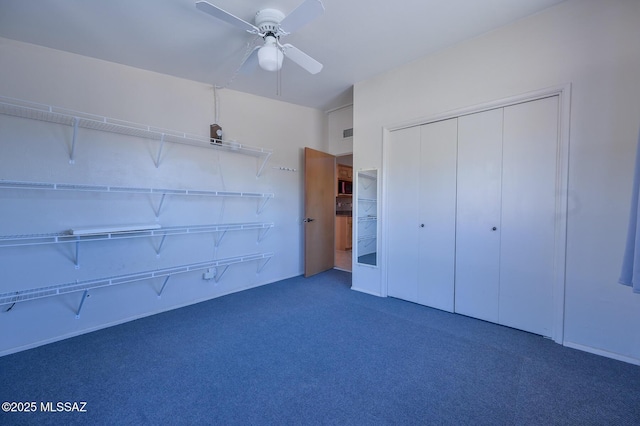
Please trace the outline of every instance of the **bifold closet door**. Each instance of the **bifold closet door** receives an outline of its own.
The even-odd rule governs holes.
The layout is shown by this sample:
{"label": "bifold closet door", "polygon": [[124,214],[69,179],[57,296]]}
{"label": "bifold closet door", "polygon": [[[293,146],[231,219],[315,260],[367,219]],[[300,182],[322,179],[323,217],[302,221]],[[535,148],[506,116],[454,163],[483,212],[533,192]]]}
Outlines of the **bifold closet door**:
{"label": "bifold closet door", "polygon": [[456,195],[457,119],[450,119],[421,126],[421,139],[419,197],[420,202],[419,211],[420,227],[418,231],[420,239],[419,250],[419,268],[418,303],[451,312],[454,310],[455,237]]}
{"label": "bifold closet door", "polygon": [[455,312],[550,337],[553,331],[553,290],[555,269],[564,265],[555,265],[556,201],[559,192],[557,167],[558,149],[558,96],[460,117],[458,132],[458,176],[456,250]]}
{"label": "bifold closet door", "polygon": [[504,111],[502,190],[502,231],[501,236],[499,314],[501,324],[550,337],[553,327],[553,292],[555,269],[565,265],[555,265],[556,201],[559,193],[557,168],[558,156],[558,96],[547,98],[506,107]]}
{"label": "bifold closet door", "polygon": [[386,198],[387,208],[388,240],[387,271],[387,292],[389,296],[418,303],[418,271],[417,264],[419,260],[418,209],[419,205],[418,192],[419,188],[418,184],[420,168],[420,127],[413,127],[391,132],[387,154],[387,193]]}
{"label": "bifold closet door", "polygon": [[457,120],[451,119],[392,132],[387,157],[387,200],[388,244],[387,283],[388,295],[444,310],[453,311],[454,291],[456,174]]}
{"label": "bifold closet door", "polygon": [[455,312],[496,323],[499,321],[499,267],[501,223],[502,127],[503,109],[495,109],[458,118],[458,169],[456,231],[455,304]]}

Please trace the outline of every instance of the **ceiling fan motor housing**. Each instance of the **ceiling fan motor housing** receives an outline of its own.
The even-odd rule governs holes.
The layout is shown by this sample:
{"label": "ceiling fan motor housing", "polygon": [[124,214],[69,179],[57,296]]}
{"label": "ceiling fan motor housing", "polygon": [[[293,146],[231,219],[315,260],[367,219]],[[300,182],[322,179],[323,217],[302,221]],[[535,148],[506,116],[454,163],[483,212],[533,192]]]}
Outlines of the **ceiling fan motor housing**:
{"label": "ceiling fan motor housing", "polygon": [[278,37],[283,34],[280,29],[280,22],[284,19],[285,15],[280,11],[276,9],[264,9],[257,12],[254,19],[256,25],[262,34],[272,33],[274,36]]}

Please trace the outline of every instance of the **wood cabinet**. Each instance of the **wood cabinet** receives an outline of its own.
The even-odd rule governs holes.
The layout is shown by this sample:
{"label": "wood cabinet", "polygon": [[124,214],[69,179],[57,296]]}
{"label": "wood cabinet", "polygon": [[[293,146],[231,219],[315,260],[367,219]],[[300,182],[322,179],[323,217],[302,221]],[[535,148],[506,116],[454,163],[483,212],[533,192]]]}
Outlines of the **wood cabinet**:
{"label": "wood cabinet", "polygon": [[[353,167],[341,164],[337,164],[336,169],[335,183],[334,185],[336,198],[338,196],[351,196],[351,184],[353,181]],[[349,188],[345,188],[345,182],[347,182],[346,186]]]}
{"label": "wood cabinet", "polygon": [[336,245],[336,249],[344,251],[352,249],[352,216],[336,216],[335,237]]}
{"label": "wood cabinet", "polygon": [[342,164],[338,164],[337,167],[337,179],[340,180],[344,180],[352,182],[353,178],[353,169],[351,166],[347,166]]}

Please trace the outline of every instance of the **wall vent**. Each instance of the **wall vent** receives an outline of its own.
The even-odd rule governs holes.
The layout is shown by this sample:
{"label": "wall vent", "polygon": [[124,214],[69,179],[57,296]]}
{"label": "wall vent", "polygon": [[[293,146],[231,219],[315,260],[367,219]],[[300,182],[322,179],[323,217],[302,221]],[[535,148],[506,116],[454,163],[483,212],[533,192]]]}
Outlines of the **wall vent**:
{"label": "wall vent", "polygon": [[353,136],[353,128],[351,128],[343,130],[343,138],[348,138]]}

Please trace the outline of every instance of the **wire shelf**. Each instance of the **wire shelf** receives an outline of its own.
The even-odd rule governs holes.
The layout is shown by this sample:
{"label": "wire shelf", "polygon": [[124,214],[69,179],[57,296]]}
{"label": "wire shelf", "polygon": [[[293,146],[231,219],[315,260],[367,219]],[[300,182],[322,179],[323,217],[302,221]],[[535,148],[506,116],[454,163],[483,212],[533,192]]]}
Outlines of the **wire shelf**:
{"label": "wire shelf", "polygon": [[173,275],[194,271],[199,271],[211,268],[225,267],[234,264],[252,261],[267,261],[275,255],[272,253],[256,253],[241,256],[177,266],[166,268],[115,276],[48,286],[37,288],[4,293],[0,294],[0,305],[10,304],[75,292],[139,281],[146,280],[158,277],[169,277]]}
{"label": "wire shelf", "polygon": [[49,183],[5,180],[0,180],[0,188],[13,189],[50,190],[75,191],[104,192],[119,193],[153,194],[168,195],[182,195],[230,197],[269,198],[273,198],[275,194],[271,193],[219,191],[205,190],[185,189],[150,188],[113,186],[58,183]]}
{"label": "wire shelf", "polygon": [[358,222],[370,222],[377,221],[377,217],[375,216],[361,216],[357,218]]}
{"label": "wire shelf", "polygon": [[[76,139],[75,129],[82,128],[137,137],[161,142],[156,162],[156,168],[159,164],[160,155],[163,142],[167,142],[239,153],[263,158],[262,162],[258,169],[257,176],[260,175],[273,151],[236,142],[217,139],[213,140],[204,136],[155,127],[151,126],[62,108],[8,97],[0,96],[0,114],[29,119],[65,125],[74,127],[73,147]],[[70,162],[74,162],[72,149]]]}
{"label": "wire shelf", "polygon": [[172,235],[178,235],[204,233],[251,230],[267,230],[275,226],[273,223],[250,223],[215,224],[205,225],[164,227],[150,230],[143,230],[121,231],[99,233],[83,235],[74,235],[69,231],[53,233],[11,235],[0,236],[0,247],[9,247],[64,243],[72,243],[82,241],[97,241],[123,239],[146,237],[162,237]]}

